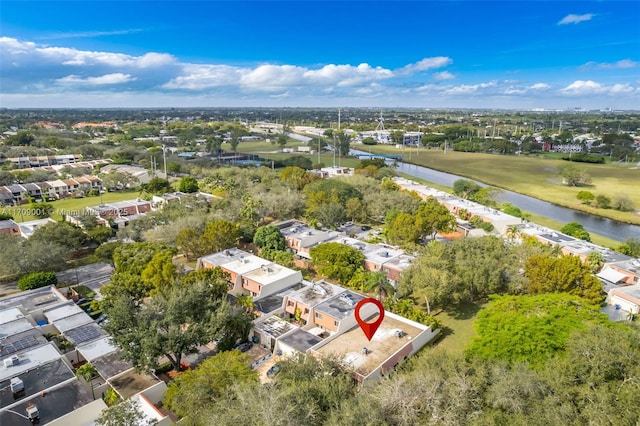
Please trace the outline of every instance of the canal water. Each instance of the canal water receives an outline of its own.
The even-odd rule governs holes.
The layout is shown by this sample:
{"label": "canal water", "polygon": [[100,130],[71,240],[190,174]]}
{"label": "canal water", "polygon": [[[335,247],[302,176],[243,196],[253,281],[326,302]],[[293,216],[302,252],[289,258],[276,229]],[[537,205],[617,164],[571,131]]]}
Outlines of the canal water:
{"label": "canal water", "polygon": [[[628,224],[582,212],[569,208],[563,207],[531,197],[506,190],[502,190],[498,201],[509,202],[523,210],[538,215],[543,216],[561,223],[566,223],[574,221],[581,223],[588,232],[607,237],[621,242],[631,238],[640,239],[640,226]],[[398,161],[397,171],[410,175],[441,185],[452,187],[454,182],[459,179],[469,179],[464,177]],[[369,153],[352,150],[354,155],[365,155]],[[483,186],[488,186],[480,182],[476,182]]]}

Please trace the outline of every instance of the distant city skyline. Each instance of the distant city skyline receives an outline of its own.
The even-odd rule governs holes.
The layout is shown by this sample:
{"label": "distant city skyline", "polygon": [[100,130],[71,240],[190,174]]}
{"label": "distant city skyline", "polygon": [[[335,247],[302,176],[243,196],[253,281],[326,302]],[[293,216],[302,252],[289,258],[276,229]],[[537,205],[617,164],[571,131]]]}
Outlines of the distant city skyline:
{"label": "distant city skyline", "polygon": [[165,2],[135,1],[38,2],[2,0],[0,18],[0,108],[83,107],[381,107],[541,109],[640,109],[640,4],[634,1],[559,2],[541,1],[422,1],[400,2],[369,1],[225,2]]}

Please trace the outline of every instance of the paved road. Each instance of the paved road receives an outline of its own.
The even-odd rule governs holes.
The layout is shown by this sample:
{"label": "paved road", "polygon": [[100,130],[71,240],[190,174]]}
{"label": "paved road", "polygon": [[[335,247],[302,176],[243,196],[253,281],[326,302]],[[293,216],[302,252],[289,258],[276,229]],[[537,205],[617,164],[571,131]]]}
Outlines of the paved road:
{"label": "paved road", "polygon": [[[93,290],[96,294],[97,299],[102,298],[99,291],[103,284],[108,283],[113,272],[113,268],[109,264],[100,262],[56,273],[59,283],[70,283],[73,285],[85,285]],[[0,295],[6,295],[20,291],[17,286],[17,282],[13,282],[0,284]]]}
{"label": "paved road", "polygon": [[57,273],[58,281],[61,282],[84,285],[92,289],[96,294],[96,299],[101,299],[100,289],[104,284],[108,283],[113,272],[112,266],[106,263],[96,263],[71,269]]}

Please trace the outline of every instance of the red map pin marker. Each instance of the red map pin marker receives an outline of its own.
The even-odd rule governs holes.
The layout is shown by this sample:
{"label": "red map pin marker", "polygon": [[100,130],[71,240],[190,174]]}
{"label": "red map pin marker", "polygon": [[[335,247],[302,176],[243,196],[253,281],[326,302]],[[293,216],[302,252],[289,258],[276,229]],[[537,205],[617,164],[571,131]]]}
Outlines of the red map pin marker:
{"label": "red map pin marker", "polygon": [[[368,339],[370,341],[379,327],[384,318],[384,308],[382,304],[376,299],[372,298],[365,298],[359,302],[356,306],[355,311],[355,317],[357,321],[365,335]],[[360,310],[362,306],[369,303],[371,303],[377,306],[379,310],[379,316],[375,322],[368,323],[363,320],[360,315]]]}

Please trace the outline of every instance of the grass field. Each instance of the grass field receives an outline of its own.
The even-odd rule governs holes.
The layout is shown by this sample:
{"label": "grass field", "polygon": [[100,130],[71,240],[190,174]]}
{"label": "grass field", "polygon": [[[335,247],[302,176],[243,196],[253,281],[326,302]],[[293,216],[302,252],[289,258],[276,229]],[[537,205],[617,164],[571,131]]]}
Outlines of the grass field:
{"label": "grass field", "polygon": [[[507,156],[449,151],[445,153],[440,150],[421,149],[416,157],[414,148],[403,151],[392,146],[378,146],[370,147],[373,152],[389,154],[402,154],[405,161],[442,171],[474,179],[491,185],[523,194],[559,205],[629,223],[640,224],[640,214],[606,209],[599,209],[581,204],[575,197],[580,190],[588,190],[597,195],[602,194],[614,199],[617,195],[625,195],[631,199],[636,207],[640,209],[640,168],[632,168],[632,164],[601,164],[569,163],[563,160],[535,158],[520,156]],[[559,168],[571,164],[586,170],[592,178],[593,185],[587,187],[570,187],[560,184]],[[413,154],[409,161],[409,150]]]}
{"label": "grass field", "polygon": [[[50,218],[60,221],[65,212],[75,212],[80,211],[87,207],[98,205],[101,203],[101,197],[95,195],[94,197],[74,198],[70,198],[59,200],[49,202],[55,212]],[[3,208],[1,212],[13,215],[15,221],[20,222],[37,219],[37,217],[28,214],[30,210],[29,203],[21,206]],[[102,195],[102,202],[105,203],[135,199],[139,197],[139,193],[135,191],[119,191],[117,192],[109,192]]]}
{"label": "grass field", "polygon": [[465,349],[477,335],[473,325],[478,313],[484,306],[484,304],[479,304],[465,303],[441,312],[436,315],[436,318],[443,322],[442,336],[433,347],[434,350],[444,350],[456,353],[462,353]]}

